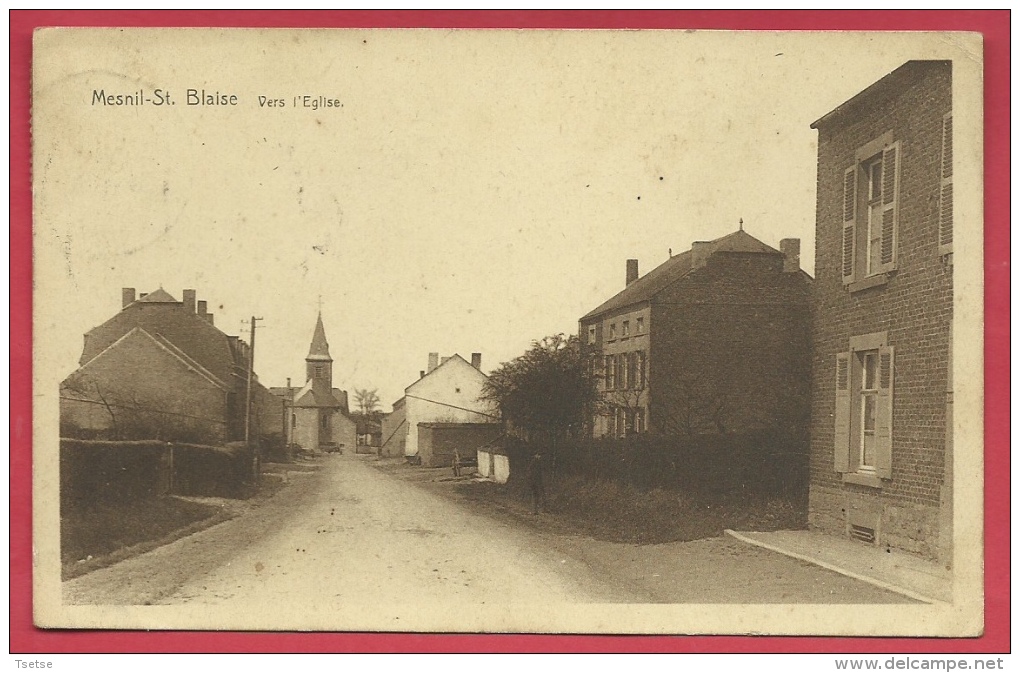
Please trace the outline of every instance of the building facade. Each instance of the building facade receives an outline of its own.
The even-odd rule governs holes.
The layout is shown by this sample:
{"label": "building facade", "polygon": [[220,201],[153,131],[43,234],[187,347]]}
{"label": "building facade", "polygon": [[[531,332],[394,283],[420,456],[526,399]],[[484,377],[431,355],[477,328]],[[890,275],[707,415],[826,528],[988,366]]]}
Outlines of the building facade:
{"label": "building facade", "polygon": [[952,536],[952,217],[952,73],[949,61],[910,61],[811,125],[818,131],[818,159],[811,444],[810,525],[816,529],[949,562]]}
{"label": "building facade", "polygon": [[625,289],[580,319],[579,328],[593,376],[600,381],[601,406],[592,413],[590,432],[594,437],[617,437],[651,430],[669,434],[697,434],[754,430],[768,428],[803,428],[806,436],[808,410],[810,277],[799,268],[799,240],[785,239],[779,252],[741,230],[711,242],[696,242],[689,251],[673,256],[644,276],[639,276],[637,260],[628,260]]}
{"label": "building facade", "polygon": [[[80,367],[61,384],[61,423],[68,432],[84,431],[98,435],[134,436],[157,434],[205,442],[244,440],[245,406],[250,355],[248,344],[217,329],[204,301],[197,301],[195,290],[186,289],[180,302],[161,288],[153,292],[137,294],[133,288],[123,288],[120,312],[85,334]],[[265,403],[260,406],[261,413],[250,416],[256,436],[279,431],[280,409]],[[263,400],[265,391],[253,373],[253,396]]]}
{"label": "building facade", "polygon": [[286,404],[285,421],[285,430],[288,445],[315,452],[355,451],[357,440],[356,422],[350,418],[347,393],[332,386],[333,374],[333,363],[320,312],[317,319],[308,353],[305,360],[305,385],[299,388],[289,386],[270,389],[272,393],[284,399]]}
{"label": "building facade", "polygon": [[[405,389],[403,410],[405,431],[404,454],[406,458],[417,460],[419,452],[419,424],[424,423],[498,423],[498,418],[491,404],[480,399],[487,376],[481,371],[481,353],[474,353],[470,363],[457,354],[440,359],[439,353],[429,353],[428,370],[422,371],[419,379]],[[477,447],[470,447],[472,452]]]}

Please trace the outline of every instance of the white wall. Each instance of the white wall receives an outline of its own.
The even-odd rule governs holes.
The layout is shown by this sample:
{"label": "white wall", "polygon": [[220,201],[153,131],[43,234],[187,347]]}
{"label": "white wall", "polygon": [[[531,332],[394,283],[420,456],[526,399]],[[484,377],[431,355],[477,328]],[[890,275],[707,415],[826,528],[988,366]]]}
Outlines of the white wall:
{"label": "white wall", "polygon": [[418,423],[428,422],[478,423],[497,422],[492,406],[479,401],[483,385],[487,377],[456,354],[430,373],[407,388],[405,392],[405,408],[407,427],[407,438],[404,455],[409,457],[418,455]]}

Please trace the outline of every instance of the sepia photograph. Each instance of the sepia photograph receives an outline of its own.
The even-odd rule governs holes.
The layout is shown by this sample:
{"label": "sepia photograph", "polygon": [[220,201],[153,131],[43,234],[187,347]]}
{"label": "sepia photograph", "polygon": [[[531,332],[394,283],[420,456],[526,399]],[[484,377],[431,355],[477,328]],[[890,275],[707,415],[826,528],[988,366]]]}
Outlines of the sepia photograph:
{"label": "sepia photograph", "polygon": [[35,625],[42,628],[581,634],[681,634],[971,637],[983,632],[983,45],[980,33],[563,30],[84,28],[36,29],[32,67],[33,366],[33,576]]}

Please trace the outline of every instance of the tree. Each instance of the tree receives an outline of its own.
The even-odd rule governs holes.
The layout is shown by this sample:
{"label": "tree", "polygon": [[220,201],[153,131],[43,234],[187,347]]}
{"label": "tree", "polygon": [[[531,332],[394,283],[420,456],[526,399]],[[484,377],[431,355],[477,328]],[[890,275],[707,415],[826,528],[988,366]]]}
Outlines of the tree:
{"label": "tree", "polygon": [[371,416],[380,410],[378,408],[380,399],[377,393],[377,389],[371,389],[364,388],[360,389],[355,389],[355,400],[361,415],[366,416]]}
{"label": "tree", "polygon": [[549,443],[555,459],[555,446],[566,437],[577,437],[584,426],[586,413],[597,402],[597,394],[590,367],[586,366],[579,338],[557,334],[534,342],[528,352],[504,364],[491,373],[483,388],[482,398],[495,404],[509,433],[519,436],[526,441],[544,441]]}

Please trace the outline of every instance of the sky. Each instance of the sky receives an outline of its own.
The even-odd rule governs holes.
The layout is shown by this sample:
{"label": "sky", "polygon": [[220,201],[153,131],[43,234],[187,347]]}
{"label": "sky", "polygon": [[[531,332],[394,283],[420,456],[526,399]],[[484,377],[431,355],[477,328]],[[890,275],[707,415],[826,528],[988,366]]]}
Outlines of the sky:
{"label": "sky", "polygon": [[[911,58],[960,58],[952,42],[907,35],[645,31],[410,31],[92,30],[37,34],[33,97],[36,357],[39,370],[57,382],[77,367],[84,333],[119,312],[122,286],[149,293],[161,286],[179,300],[184,288],[195,288],[226,334],[247,334],[246,318],[260,316],[255,368],[265,385],[300,384],[319,305],[334,361],[334,386],[377,389],[386,412],[426,366],[428,354],[482,353],[484,372],[520,354],[545,335],[576,332],[578,318],[624,288],[626,258],[638,258],[642,275],[698,240],[712,240],[739,227],[775,248],[783,237],[801,238],[803,268],[813,275],[816,142],[810,123]],[[151,95],[168,90],[176,105],[107,106],[95,103],[95,92]],[[238,105],[186,106],[188,88],[237,96]],[[295,96],[338,100],[340,107],[294,107]],[[285,100],[285,108],[260,106],[259,96]]]}

